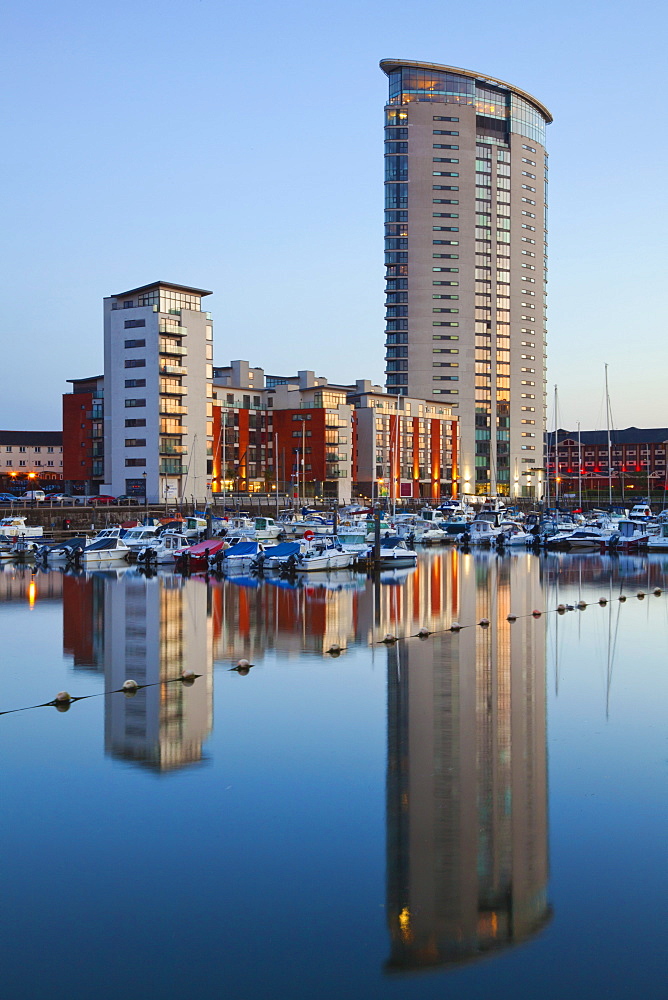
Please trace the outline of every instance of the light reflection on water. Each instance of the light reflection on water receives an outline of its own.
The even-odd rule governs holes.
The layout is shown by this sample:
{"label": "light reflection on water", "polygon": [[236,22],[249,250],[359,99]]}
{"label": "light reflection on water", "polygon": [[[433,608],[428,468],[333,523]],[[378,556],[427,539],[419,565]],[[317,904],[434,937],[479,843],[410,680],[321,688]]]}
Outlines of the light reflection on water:
{"label": "light reflection on water", "polygon": [[[151,827],[149,800],[164,813],[179,809],[181,782],[201,762],[209,765],[188,805],[188,817],[211,863],[189,886],[194,897],[217,884],[222,895],[231,895],[244,919],[266,933],[263,894],[239,877],[206,819],[211,799],[235,781],[256,793],[250,813],[237,803],[229,807],[251,869],[261,869],[270,851],[274,865],[289,867],[287,851],[304,835],[321,862],[321,892],[304,906],[298,873],[280,904],[293,915],[290,930],[271,924],[264,973],[243,947],[222,956],[216,946],[216,902],[205,916],[199,970],[202,989],[224,973],[233,996],[337,996],[402,995],[443,996],[443,970],[465,976],[466,995],[516,995],[519,983],[545,997],[559,995],[569,976],[559,952],[572,931],[560,923],[560,893],[551,889],[549,857],[547,707],[550,694],[555,730],[550,768],[558,802],[574,784],[560,733],[587,746],[587,729],[571,734],[584,702],[599,720],[626,708],[614,700],[614,685],[625,687],[626,638],[656,637],[665,625],[665,598],[647,597],[644,619],[634,593],[664,586],[666,558],[473,553],[426,552],[415,570],[383,573],[377,582],[349,572],[297,581],[211,580],[142,575],[132,570],[75,576],[6,567],[0,575],[0,614],[7,649],[25,658],[29,671],[4,676],[2,709],[48,701],[60,687],[81,695],[117,691],[128,676],[146,687],[131,698],[117,692],[77,705],[55,722],[46,709],[0,719],[0,744],[10,767],[27,747],[23,780],[40,782],[40,740],[69,739],[62,773],[89,767],[92,801],[116,785],[102,760],[141,775],[163,775],[167,783],[147,794],[146,813],[135,791],[117,805],[119,818]],[[328,807],[346,814],[352,797],[370,882],[360,881],[355,902],[339,888],[327,861],[338,852],[334,830],[322,830],[305,801],[302,816],[287,804],[308,775],[317,796],[319,779],[328,783]],[[100,963],[108,956],[92,948],[89,972],[97,986],[63,996],[105,996],[127,986],[123,974],[106,984]],[[167,956],[159,973],[149,959],[141,970],[165,997],[185,994]],[[131,903],[141,914],[155,895],[168,910],[174,901],[149,862],[143,893]],[[24,942],[20,961],[29,966],[33,948],[48,954],[60,944],[57,933],[43,929]],[[345,911],[346,920],[307,957],[297,942]],[[21,826],[35,824],[35,805],[13,790]],[[4,963],[10,983],[29,982],[10,950]],[[574,682],[577,651],[584,651],[597,670]],[[360,799],[351,788],[351,756],[353,768],[371,784]],[[267,823],[284,829],[285,847],[263,840]],[[589,603],[588,611],[553,614],[558,604]],[[75,830],[81,818],[74,803],[61,821]],[[186,668],[201,675],[191,687],[175,681]],[[9,896],[35,891],[16,876]],[[163,826],[152,830],[168,846],[174,833]],[[17,850],[11,824],[4,831],[6,849]],[[24,995],[37,997],[45,987],[37,978]],[[385,837],[380,836],[377,804],[383,801]],[[286,803],[270,790],[275,780],[282,781]],[[102,756],[95,748],[95,725],[103,736]],[[253,665],[240,673],[232,670],[241,657]],[[556,830],[565,829],[567,813],[557,812]],[[56,919],[45,896],[45,925]],[[334,642],[345,649],[337,659],[328,653]],[[513,955],[511,967],[498,962],[503,951]],[[387,633],[402,638],[388,646],[380,642]],[[44,664],[44,647],[54,650],[53,663]],[[435,974],[415,979],[410,972],[429,969]],[[415,637],[421,626],[433,633],[426,640]],[[475,959],[496,954],[493,963],[475,964]],[[467,627],[456,634],[448,630],[454,621]],[[507,951],[525,941],[531,950]],[[616,601],[623,591],[635,605]],[[385,868],[384,885],[373,878]]]}

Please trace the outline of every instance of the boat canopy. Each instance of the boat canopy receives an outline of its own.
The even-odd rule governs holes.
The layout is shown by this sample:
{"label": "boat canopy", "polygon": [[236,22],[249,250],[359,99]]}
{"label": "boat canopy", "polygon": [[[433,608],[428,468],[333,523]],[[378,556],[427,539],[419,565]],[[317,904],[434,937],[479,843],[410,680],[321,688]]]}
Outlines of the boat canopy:
{"label": "boat canopy", "polygon": [[118,545],[118,539],[114,537],[110,538],[106,537],[97,540],[93,542],[85,548],[85,552],[105,550],[120,548]]}
{"label": "boat canopy", "polygon": [[300,550],[300,544],[297,542],[284,542],[277,545],[265,548],[264,553],[266,557],[270,557],[285,558],[290,556],[299,554]]}
{"label": "boat canopy", "polygon": [[259,550],[259,543],[255,541],[246,541],[237,543],[229,547],[225,552],[225,558],[228,558],[232,556],[245,556],[256,555]]}

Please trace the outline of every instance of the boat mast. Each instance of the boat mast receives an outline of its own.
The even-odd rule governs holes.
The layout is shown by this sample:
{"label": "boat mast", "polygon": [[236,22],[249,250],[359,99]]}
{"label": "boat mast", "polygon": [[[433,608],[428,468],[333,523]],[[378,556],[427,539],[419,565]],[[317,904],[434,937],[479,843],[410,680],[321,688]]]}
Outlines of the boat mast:
{"label": "boat mast", "polygon": [[578,507],[582,509],[582,466],[581,443],[581,429],[580,421],[577,422],[578,434]]}
{"label": "boat mast", "polygon": [[555,507],[558,507],[559,497],[559,482],[558,445],[557,439],[558,435],[557,431],[558,427],[558,388],[555,383],[554,392],[554,448],[555,470]]}
{"label": "boat mast", "polygon": [[608,467],[609,493],[609,504],[612,505],[612,476],[611,453],[610,413],[610,406],[608,384],[608,365],[606,362],[605,367],[605,381],[606,403],[606,415],[607,437]]}

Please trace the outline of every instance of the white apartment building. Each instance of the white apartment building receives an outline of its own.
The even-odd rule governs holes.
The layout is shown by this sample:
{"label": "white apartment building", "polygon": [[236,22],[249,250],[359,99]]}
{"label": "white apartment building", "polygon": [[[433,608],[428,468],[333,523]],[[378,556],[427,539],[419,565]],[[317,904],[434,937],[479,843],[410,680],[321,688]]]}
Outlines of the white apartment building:
{"label": "white apartment building", "polygon": [[213,433],[212,419],[213,331],[211,315],[201,310],[201,301],[210,291],[166,282],[155,282],[104,299],[104,375],[105,397],[104,425],[105,483],[100,492],[146,496],[148,502],[206,496],[210,485]]}

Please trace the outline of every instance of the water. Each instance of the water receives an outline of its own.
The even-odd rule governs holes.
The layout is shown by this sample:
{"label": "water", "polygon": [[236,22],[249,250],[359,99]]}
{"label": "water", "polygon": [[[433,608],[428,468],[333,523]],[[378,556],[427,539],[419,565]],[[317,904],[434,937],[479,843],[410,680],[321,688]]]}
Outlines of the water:
{"label": "water", "polygon": [[[63,689],[84,698],[64,713],[48,706],[1,716],[2,782],[2,994],[8,998],[229,997],[236,1000],[320,998],[644,997],[665,997],[666,823],[667,594],[651,594],[666,582],[666,557],[490,555],[431,551],[414,570],[384,574],[378,584],[346,572],[300,586],[142,577],[132,571],[75,577],[6,568],[0,575],[0,618],[4,647],[0,709],[41,705]],[[131,698],[115,691],[128,676],[148,686]],[[383,645],[383,635],[414,636],[422,625],[435,633]],[[189,687],[177,680],[185,668],[202,675]],[[559,615],[553,609],[582,600],[589,606]],[[233,669],[242,656],[254,665],[245,673]],[[338,658],[326,653],[335,642],[346,648]]]}

